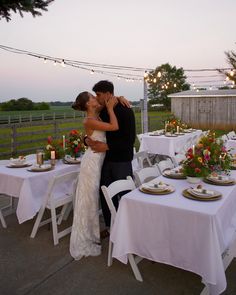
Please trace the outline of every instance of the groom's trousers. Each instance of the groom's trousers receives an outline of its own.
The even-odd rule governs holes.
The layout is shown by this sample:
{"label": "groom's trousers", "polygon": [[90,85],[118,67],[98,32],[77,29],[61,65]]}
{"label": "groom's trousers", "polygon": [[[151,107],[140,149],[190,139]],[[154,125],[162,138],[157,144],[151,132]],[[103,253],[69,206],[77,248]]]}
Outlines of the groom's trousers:
{"label": "groom's trousers", "polygon": [[[100,194],[101,206],[104,218],[105,224],[108,227],[110,227],[110,222],[111,216],[109,208],[106,202],[106,200],[101,190],[101,186],[103,185],[108,186],[114,181],[127,178],[127,176],[133,176],[132,170],[132,166],[131,161],[125,162],[115,162],[107,161],[105,158],[102,168],[101,172],[100,189]],[[117,210],[120,197],[126,193],[126,192],[123,193],[116,196],[112,199]]]}

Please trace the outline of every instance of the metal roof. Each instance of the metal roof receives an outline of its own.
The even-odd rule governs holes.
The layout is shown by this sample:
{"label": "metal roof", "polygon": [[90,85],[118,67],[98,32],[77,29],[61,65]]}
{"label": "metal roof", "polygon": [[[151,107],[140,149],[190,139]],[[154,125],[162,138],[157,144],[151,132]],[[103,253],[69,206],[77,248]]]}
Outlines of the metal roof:
{"label": "metal roof", "polygon": [[167,96],[172,98],[179,97],[235,97],[236,99],[236,89],[226,89],[224,90],[198,90],[200,91],[193,90],[189,90],[171,94]]}

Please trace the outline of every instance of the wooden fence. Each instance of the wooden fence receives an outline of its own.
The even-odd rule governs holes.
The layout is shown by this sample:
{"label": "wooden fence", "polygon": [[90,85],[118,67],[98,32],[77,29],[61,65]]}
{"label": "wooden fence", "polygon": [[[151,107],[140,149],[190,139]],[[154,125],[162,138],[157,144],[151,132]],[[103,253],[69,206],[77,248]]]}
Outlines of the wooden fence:
{"label": "wooden fence", "polygon": [[[14,157],[19,155],[23,155],[31,153],[35,153],[36,149],[41,148],[45,148],[47,141],[48,136],[51,135],[55,139],[59,139],[64,134],[68,134],[70,130],[75,129],[83,130],[82,122],[84,118],[80,117],[69,119],[68,118],[61,120],[46,120],[16,123],[12,124],[0,124],[0,158],[5,158]],[[164,127],[164,121],[169,117],[168,113],[167,115],[157,116],[149,116],[149,131],[159,129]],[[136,115],[136,130],[137,134],[142,133],[141,121],[141,117],[140,113]],[[137,139],[135,146],[137,149],[139,144]]]}

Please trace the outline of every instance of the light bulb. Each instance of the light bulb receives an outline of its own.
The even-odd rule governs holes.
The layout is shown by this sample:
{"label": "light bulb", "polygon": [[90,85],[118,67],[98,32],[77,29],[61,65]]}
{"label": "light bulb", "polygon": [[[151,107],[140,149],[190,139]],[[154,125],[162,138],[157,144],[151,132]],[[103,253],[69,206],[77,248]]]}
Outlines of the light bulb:
{"label": "light bulb", "polygon": [[156,78],[154,78],[153,81],[155,84],[157,82]]}
{"label": "light bulb", "polygon": [[233,77],[234,75],[234,70],[231,70],[230,72],[230,76]]}
{"label": "light bulb", "polygon": [[144,77],[145,78],[149,77],[148,76],[147,70],[146,72],[145,70]]}
{"label": "light bulb", "polygon": [[160,71],[159,71],[157,75],[157,76],[159,79],[162,75]]}
{"label": "light bulb", "polygon": [[46,64],[47,63],[47,59],[45,57],[44,59],[44,63]]}
{"label": "light bulb", "polygon": [[55,59],[54,64],[54,66],[57,66],[57,63]]}
{"label": "light bulb", "polygon": [[64,67],[65,67],[65,65],[64,58],[61,63],[61,66]]}

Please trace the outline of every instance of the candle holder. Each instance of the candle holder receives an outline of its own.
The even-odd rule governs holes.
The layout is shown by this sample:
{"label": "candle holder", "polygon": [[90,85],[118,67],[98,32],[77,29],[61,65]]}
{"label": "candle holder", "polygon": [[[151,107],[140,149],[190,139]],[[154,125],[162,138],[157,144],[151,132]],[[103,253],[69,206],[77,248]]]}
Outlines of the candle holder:
{"label": "candle holder", "polygon": [[37,165],[41,168],[42,164],[43,166],[44,160],[44,154],[43,150],[37,150],[36,153],[36,161]]}
{"label": "candle holder", "polygon": [[50,162],[51,166],[54,167],[55,167],[56,163],[56,159],[51,159]]}

